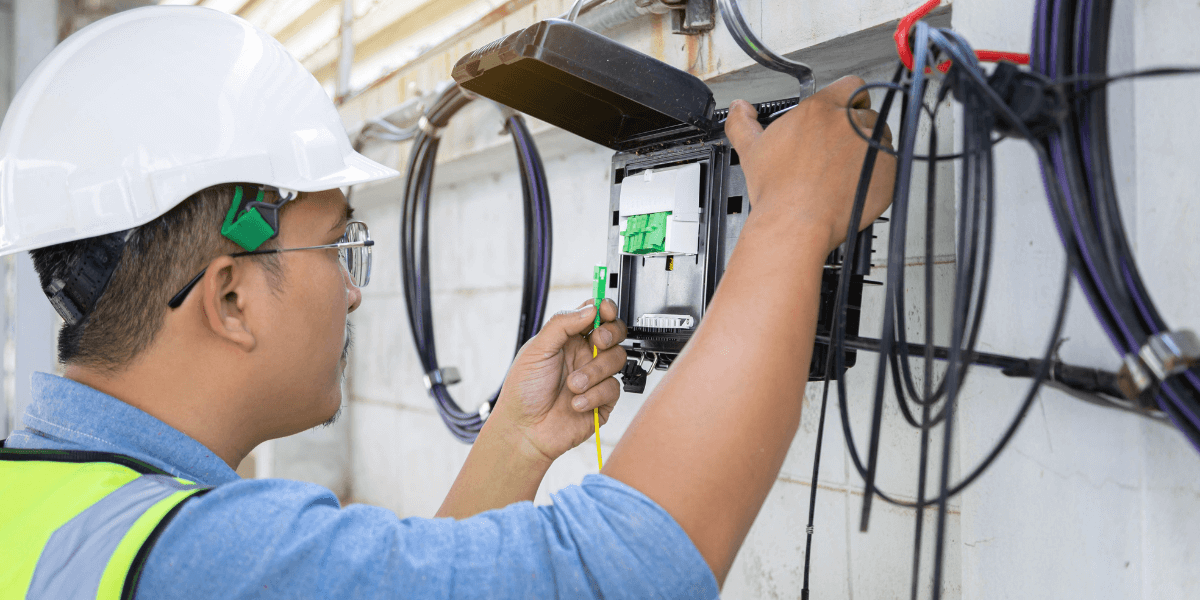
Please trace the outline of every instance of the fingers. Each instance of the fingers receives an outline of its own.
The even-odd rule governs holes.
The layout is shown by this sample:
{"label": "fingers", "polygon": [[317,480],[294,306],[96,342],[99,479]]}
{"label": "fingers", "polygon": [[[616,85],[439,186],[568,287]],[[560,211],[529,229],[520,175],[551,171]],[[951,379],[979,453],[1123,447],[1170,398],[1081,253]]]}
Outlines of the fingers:
{"label": "fingers", "polygon": [[602,322],[616,321],[618,315],[617,310],[617,306],[613,300],[607,298],[601,302],[601,318]]}
{"label": "fingers", "polygon": [[610,411],[619,398],[621,390],[619,381],[613,377],[609,377],[584,393],[576,396],[572,401],[572,407],[579,412],[588,412],[600,406],[602,415],[606,421],[608,411],[603,409],[607,406]]}
{"label": "fingers", "polygon": [[892,133],[889,126],[885,122],[884,127],[883,134],[881,138],[880,143],[884,146],[890,149],[893,149],[893,142]]}
{"label": "fingers", "polygon": [[[625,323],[617,319],[617,307],[614,301],[610,299],[604,299],[601,304],[601,319],[603,324],[588,336],[589,345],[594,345],[600,350],[605,350],[623,341],[627,334],[627,327]],[[585,301],[578,308],[594,307],[594,299]]]}
{"label": "fingers", "polygon": [[617,345],[625,339],[627,335],[627,326],[622,320],[615,320],[603,324],[589,335],[589,344],[594,346],[601,351],[611,348]]}
{"label": "fingers", "polygon": [[730,106],[725,126],[726,135],[736,151],[743,156],[750,153],[754,144],[764,130],[757,120],[757,113],[753,106],[743,100],[735,100]]}
{"label": "fingers", "polygon": [[[614,321],[617,317],[617,307],[614,300],[606,298],[601,302],[601,318],[602,322]],[[594,307],[595,303],[594,299],[589,299],[580,304],[578,308],[581,309],[587,307]]]}
{"label": "fingers", "polygon": [[540,352],[553,354],[557,352],[572,338],[576,338],[592,328],[594,323],[595,311],[594,303],[590,302],[578,308],[568,311],[559,312],[548,320],[537,335],[528,344]]}
{"label": "fingers", "polygon": [[857,125],[869,135],[878,119],[878,113],[868,109],[851,109],[851,113]]}
{"label": "fingers", "polygon": [[576,394],[582,394],[598,382],[611,377],[622,370],[626,362],[626,352],[624,348],[617,346],[602,352],[595,358],[590,360],[568,376],[567,381],[568,389]]}
{"label": "fingers", "polygon": [[[865,109],[851,109],[854,120],[862,135],[869,138],[872,134],[878,120],[879,115],[876,111]],[[890,128],[885,124],[880,144],[890,148],[892,143],[892,137]]]}
{"label": "fingers", "polygon": [[833,103],[837,106],[849,106],[855,109],[869,109],[872,103],[866,89],[851,97],[851,93],[865,85],[864,79],[856,76],[846,76],[830,84],[815,94],[813,98],[820,98]]}

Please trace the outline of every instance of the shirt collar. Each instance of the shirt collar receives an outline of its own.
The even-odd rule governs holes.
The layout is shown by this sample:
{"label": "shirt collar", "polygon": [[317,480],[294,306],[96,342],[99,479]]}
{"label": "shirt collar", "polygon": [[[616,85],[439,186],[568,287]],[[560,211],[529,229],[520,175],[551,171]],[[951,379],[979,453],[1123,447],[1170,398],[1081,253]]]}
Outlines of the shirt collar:
{"label": "shirt collar", "polygon": [[72,380],[44,373],[34,373],[32,379],[33,400],[24,416],[26,428],[54,438],[75,449],[119,453],[143,460],[175,476],[207,485],[218,485],[240,479],[236,472],[204,445],[145,412],[118,399]]}

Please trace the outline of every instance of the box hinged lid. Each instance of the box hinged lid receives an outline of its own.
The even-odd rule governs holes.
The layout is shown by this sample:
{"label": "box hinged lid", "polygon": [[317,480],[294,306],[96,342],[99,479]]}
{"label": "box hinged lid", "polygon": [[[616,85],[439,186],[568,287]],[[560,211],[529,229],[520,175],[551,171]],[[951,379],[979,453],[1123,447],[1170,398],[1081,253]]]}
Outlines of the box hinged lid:
{"label": "box hinged lid", "polygon": [[459,59],[451,75],[464,89],[493,100],[615,150],[627,150],[663,140],[706,134],[711,128],[715,104],[712,93],[704,83],[692,75],[575,24],[559,19],[548,19],[491,43]]}

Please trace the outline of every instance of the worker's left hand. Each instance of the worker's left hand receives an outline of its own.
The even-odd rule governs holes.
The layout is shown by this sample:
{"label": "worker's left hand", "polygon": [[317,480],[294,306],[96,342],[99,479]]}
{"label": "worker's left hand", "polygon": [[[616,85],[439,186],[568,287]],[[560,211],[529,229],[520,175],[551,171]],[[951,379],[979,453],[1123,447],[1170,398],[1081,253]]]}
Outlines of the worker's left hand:
{"label": "worker's left hand", "polygon": [[[621,387],[614,377],[625,365],[627,352],[618,344],[626,338],[627,326],[616,318],[617,308],[613,301],[605,300],[601,306],[602,326],[592,331],[595,315],[594,300],[589,300],[577,309],[557,314],[546,323],[538,334],[524,345],[511,366],[488,426],[505,428],[520,451],[530,453],[533,458],[553,460],[591,437],[594,432],[592,409],[598,407],[601,424],[606,422],[620,395]],[[593,344],[598,350],[597,358],[592,357]]]}

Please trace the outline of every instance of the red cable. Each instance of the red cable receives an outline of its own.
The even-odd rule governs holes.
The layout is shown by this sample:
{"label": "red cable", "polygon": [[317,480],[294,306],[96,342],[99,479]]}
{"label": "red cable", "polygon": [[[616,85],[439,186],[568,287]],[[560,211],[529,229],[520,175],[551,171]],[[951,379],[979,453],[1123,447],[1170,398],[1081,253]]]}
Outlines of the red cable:
{"label": "red cable", "polygon": [[[903,64],[911,70],[913,66],[913,57],[909,43],[909,35],[916,22],[925,16],[940,4],[941,0],[929,0],[914,10],[899,21],[894,37],[896,42],[897,52]],[[997,62],[1003,60],[1023,65],[1029,64],[1029,54],[986,50],[976,50],[976,57],[983,62]],[[944,73],[950,68],[950,60],[937,65],[938,70]]]}

